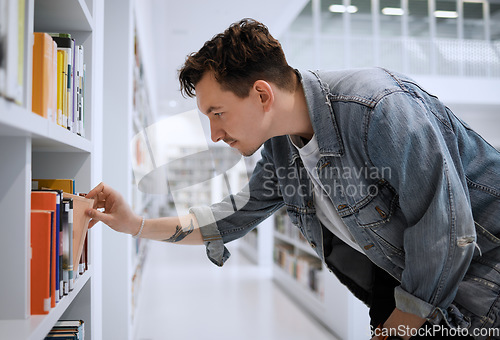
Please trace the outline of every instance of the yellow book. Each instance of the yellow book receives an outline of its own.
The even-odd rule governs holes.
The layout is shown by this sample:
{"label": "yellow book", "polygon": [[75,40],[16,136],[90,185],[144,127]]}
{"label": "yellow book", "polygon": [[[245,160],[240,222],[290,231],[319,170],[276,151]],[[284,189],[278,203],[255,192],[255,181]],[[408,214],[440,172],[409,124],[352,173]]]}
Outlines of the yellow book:
{"label": "yellow book", "polygon": [[57,124],[63,127],[63,119],[64,97],[64,93],[66,93],[66,88],[64,80],[64,56],[65,52],[61,50],[58,50],[57,53],[57,92]]}
{"label": "yellow book", "polygon": [[24,93],[24,57],[25,21],[25,0],[18,0],[18,63],[17,86],[18,90],[16,98],[16,102],[21,105],[22,105],[24,98],[23,99]]}
{"label": "yellow book", "polygon": [[62,86],[63,96],[63,106],[62,111],[63,115],[62,126],[67,129],[68,123],[68,94],[67,90],[68,78],[68,54],[67,52],[63,50],[63,82]]}
{"label": "yellow book", "polygon": [[53,40],[47,33],[34,32],[33,59],[32,95],[32,111],[37,114],[43,117],[48,118],[52,116],[52,100],[51,96],[52,92],[52,81],[53,74],[52,70],[53,60]]}
{"label": "yellow book", "polygon": [[63,190],[63,192],[70,194],[74,194],[74,179],[32,179],[32,190],[47,188],[45,189],[52,189]]}

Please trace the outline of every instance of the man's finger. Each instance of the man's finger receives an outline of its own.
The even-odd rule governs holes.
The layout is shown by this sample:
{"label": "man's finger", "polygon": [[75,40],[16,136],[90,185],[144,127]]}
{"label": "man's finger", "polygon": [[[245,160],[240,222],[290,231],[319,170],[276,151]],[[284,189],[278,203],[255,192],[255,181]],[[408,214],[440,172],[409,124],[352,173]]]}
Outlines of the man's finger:
{"label": "man's finger", "polygon": [[101,221],[109,226],[109,224],[112,218],[111,217],[109,214],[103,213],[97,210],[93,209],[87,209],[86,212],[86,214],[92,218],[92,221],[96,221],[93,224],[93,225],[100,221]]}
{"label": "man's finger", "polygon": [[86,197],[89,198],[94,198],[95,195],[103,191],[104,189],[104,183],[102,182],[100,183],[90,191],[87,193]]}

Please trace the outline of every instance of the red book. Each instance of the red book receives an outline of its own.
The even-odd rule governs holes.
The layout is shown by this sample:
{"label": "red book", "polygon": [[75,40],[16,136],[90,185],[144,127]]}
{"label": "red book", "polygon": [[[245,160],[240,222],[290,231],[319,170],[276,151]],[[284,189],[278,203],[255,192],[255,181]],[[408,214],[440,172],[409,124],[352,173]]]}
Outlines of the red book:
{"label": "red book", "polygon": [[51,246],[50,269],[50,277],[51,299],[51,307],[55,307],[56,303],[55,293],[56,289],[56,232],[59,232],[56,227],[55,219],[57,208],[57,192],[51,192],[35,191],[31,193],[31,210],[45,210],[53,212],[54,218],[53,223],[51,231],[51,240],[50,244]]}
{"label": "red book", "polygon": [[30,280],[30,284],[31,300],[30,304],[31,308],[31,314],[48,314],[51,308],[51,304],[50,269],[51,245],[51,230],[53,223],[53,212],[44,210],[31,210],[31,246],[32,250]]}

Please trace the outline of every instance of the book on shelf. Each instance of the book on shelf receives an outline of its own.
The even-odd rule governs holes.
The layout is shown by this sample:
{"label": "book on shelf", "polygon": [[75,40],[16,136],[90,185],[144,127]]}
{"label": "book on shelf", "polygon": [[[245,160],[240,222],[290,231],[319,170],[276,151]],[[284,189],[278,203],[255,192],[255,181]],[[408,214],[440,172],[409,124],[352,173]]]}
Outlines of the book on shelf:
{"label": "book on shelf", "polygon": [[63,217],[63,221],[62,250],[63,258],[62,256],[63,278],[63,286],[62,290],[64,295],[68,295],[71,290],[73,290],[74,277],[73,272],[73,264],[72,260],[73,254],[73,202],[72,198],[63,198],[63,207],[62,211]]}
{"label": "book on shelf", "polygon": [[314,293],[321,299],[324,297],[324,282],[323,280],[321,260],[311,255],[299,252],[298,253],[294,252],[294,246],[286,243],[276,243],[273,252],[274,261],[280,268],[294,279],[301,285]]}
{"label": "book on shelf", "polygon": [[41,314],[49,314],[51,307],[50,270],[51,246],[51,233],[53,221],[53,212],[45,210],[31,210],[31,234],[30,238],[31,250],[30,289],[31,298],[30,305],[32,315]]}
{"label": "book on shelf", "polygon": [[24,48],[25,14],[25,0],[0,0],[0,95],[19,104],[23,104],[23,98],[24,92],[23,88],[24,66]]}
{"label": "book on shelf", "polygon": [[50,273],[50,287],[51,307],[55,307],[56,303],[56,261],[59,245],[56,246],[56,232],[59,233],[59,232],[56,226],[56,213],[60,211],[57,206],[60,205],[58,201],[59,197],[58,193],[53,191],[35,191],[31,193],[31,210],[42,210],[51,211],[53,216],[53,220],[51,232],[51,239]]}
{"label": "book on shelf", "polygon": [[61,190],[66,193],[71,194],[75,194],[75,179],[32,179],[32,188],[35,189],[43,189],[41,188]]}
{"label": "book on shelf", "polygon": [[64,121],[64,113],[67,108],[66,102],[67,98],[67,92],[65,91],[67,80],[67,72],[65,66],[67,63],[67,53],[62,50],[57,50],[57,104],[56,123],[61,126],[65,128]]}
{"label": "book on shelf", "polygon": [[85,338],[85,334],[84,321],[82,320],[59,320],[47,335],[44,339],[70,339],[81,340]]}
{"label": "book on shelf", "polygon": [[71,35],[62,33],[50,33],[50,34],[57,45],[58,53],[63,53],[62,60],[62,83],[58,87],[63,93],[62,116],[58,118],[58,124],[66,128],[71,131],[73,131],[74,112],[74,71],[75,44],[74,39],[71,38]]}
{"label": "book on shelf", "polygon": [[37,114],[54,122],[57,110],[57,93],[54,91],[57,86],[57,74],[57,70],[54,69],[54,55],[57,51],[55,43],[50,35],[42,32],[34,32],[33,59],[32,90],[32,111]]}
{"label": "book on shelf", "polygon": [[[75,279],[86,270],[88,269],[87,262],[88,244],[87,237],[88,225],[90,218],[85,215],[85,210],[93,205],[93,200],[73,194],[67,193],[60,189],[50,189],[41,187],[40,189],[33,189],[31,196],[31,210],[42,210],[51,212],[53,216],[53,223],[50,235],[50,252],[49,271],[47,274],[49,278],[50,294],[50,307],[54,307],[64,295],[67,295],[73,288]],[[37,227],[32,224],[32,228]]]}
{"label": "book on shelf", "polygon": [[85,112],[84,100],[85,96],[85,67],[84,49],[82,45],[77,45],[71,35],[66,33],[54,33],[34,32],[33,56],[32,111],[81,136],[85,136],[84,118]]}
{"label": "book on shelf", "polygon": [[63,191],[55,189],[47,189],[43,190],[33,189],[33,191],[52,192],[57,194],[56,199],[55,224],[56,222],[55,245],[56,256],[55,261],[55,298],[57,303],[62,296],[61,282],[63,277],[62,270],[62,238],[61,240],[62,232],[62,207]]}
{"label": "book on shelf", "polygon": [[73,202],[73,270],[78,270],[80,259],[84,246],[85,239],[87,234],[90,217],[84,213],[86,210],[93,207],[94,203],[94,200],[77,195],[75,195],[64,192],[63,195],[64,199],[72,198]]}

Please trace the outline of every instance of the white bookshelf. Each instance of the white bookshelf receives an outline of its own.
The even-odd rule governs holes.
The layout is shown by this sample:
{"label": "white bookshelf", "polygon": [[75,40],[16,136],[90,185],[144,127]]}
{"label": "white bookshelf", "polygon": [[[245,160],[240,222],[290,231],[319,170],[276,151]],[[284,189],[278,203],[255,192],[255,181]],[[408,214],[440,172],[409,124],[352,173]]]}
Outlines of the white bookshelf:
{"label": "white bookshelf", "polygon": [[[148,83],[143,80],[148,75],[136,65],[135,42],[137,36],[141,47],[152,51],[151,46],[142,43],[141,37],[148,32],[141,32],[142,26],[138,25],[136,18],[137,7],[145,4],[134,0],[110,0],[105,2],[104,69],[104,95],[103,172],[103,181],[121,193],[136,213],[149,218],[158,217],[160,197],[155,197],[139,191],[135,185],[132,168],[134,161],[134,154],[131,148],[133,137],[156,120],[154,109],[150,102]],[[143,264],[147,254],[147,240],[143,239],[136,240],[129,235],[118,233],[107,227],[103,228],[103,339],[134,339],[137,317],[137,306],[140,300],[141,277]]]}
{"label": "white bookshelf", "polygon": [[[58,319],[82,319],[85,324],[86,339],[101,339],[100,298],[101,293],[100,254],[101,235],[98,229],[89,230],[89,269],[75,281],[74,290],[60,300],[48,315],[30,315],[30,208],[31,178],[75,178],[77,192],[87,192],[99,181],[101,168],[100,160],[101,144],[99,129],[102,119],[102,109],[99,94],[102,87],[98,72],[102,65],[102,48],[100,44],[102,37],[102,5],[92,1],[36,0],[26,0],[25,7],[24,45],[23,66],[23,102],[20,106],[0,96],[0,199],[1,229],[4,236],[0,238],[0,270],[2,274],[0,281],[0,336],[3,339],[43,339]],[[33,31],[70,33],[77,44],[83,44],[85,51],[86,74],[85,103],[86,112],[85,121],[86,138],[79,136],[31,112],[31,90]]]}
{"label": "white bookshelf", "polygon": [[272,259],[273,239],[274,219],[271,217],[262,222],[253,230],[246,235],[240,240],[238,240],[238,250],[246,256],[251,261],[259,266],[261,271],[265,271],[268,275],[272,275]]}
{"label": "white bookshelf", "polygon": [[283,223],[288,225],[285,233],[275,230],[273,235],[274,246],[283,245],[288,248],[292,257],[307,256],[315,259],[320,269],[318,273],[318,290],[314,291],[306,285],[301,283],[287,270],[283,268],[275,262],[272,267],[274,282],[302,308],[339,339],[355,340],[369,337],[369,321],[368,308],[350,293],[327,268],[325,264],[320,264],[321,262],[314,250],[299,236],[299,229],[293,226],[283,211],[278,211],[275,215],[275,222],[277,226]]}

